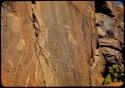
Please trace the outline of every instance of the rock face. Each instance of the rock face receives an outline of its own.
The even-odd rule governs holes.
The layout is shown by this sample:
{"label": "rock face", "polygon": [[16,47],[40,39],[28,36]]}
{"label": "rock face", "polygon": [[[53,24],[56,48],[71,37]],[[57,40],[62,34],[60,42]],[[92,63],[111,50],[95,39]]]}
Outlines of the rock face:
{"label": "rock face", "polygon": [[[92,84],[93,86],[100,85],[100,86],[106,81],[102,78],[105,78],[105,74],[106,75],[110,74],[110,69],[109,71],[110,66],[119,64],[117,65],[123,70],[122,66],[124,61],[123,60],[123,55],[122,57],[123,51],[123,47],[124,49],[123,43],[124,45],[124,39],[123,34],[124,36],[124,30],[122,26],[121,25],[120,27],[121,21],[123,25],[123,8],[119,7],[121,6],[116,6],[114,9],[113,6],[114,6],[112,2],[103,2],[108,6],[102,6],[102,9],[99,9],[96,14],[95,12],[96,26],[97,35],[98,45],[99,43],[98,51],[100,51],[98,55],[94,54],[96,55],[95,61],[92,65],[92,69],[93,73],[92,72],[93,79]],[[104,70],[100,70],[100,65],[101,67],[102,65],[101,69],[103,69]],[[119,13],[117,13],[115,12],[119,10]],[[96,6],[97,7],[96,9],[100,8],[97,6]],[[99,66],[97,65],[98,63],[100,64]],[[98,75],[99,76],[101,77],[99,79]],[[98,80],[93,80],[96,79],[98,78]],[[115,13],[115,17],[113,16]],[[100,76],[100,74],[101,74],[103,75]],[[118,16],[120,15],[121,17]],[[97,2],[96,4],[98,4]],[[101,58],[100,57],[101,54]],[[100,59],[98,59],[99,57]],[[99,70],[101,71],[98,71]]]}
{"label": "rock face", "polygon": [[[95,13],[95,3],[97,2],[91,1],[60,1],[62,2],[56,1],[37,1],[33,2],[29,1],[22,2],[16,1],[14,2],[6,2],[2,3],[1,12],[1,56],[2,54],[1,63],[1,80],[3,86],[14,87],[23,86],[21,87],[28,86],[32,86],[36,87],[41,86],[100,86],[104,80],[102,73],[105,72],[105,66],[107,63],[107,61],[116,63],[117,60],[120,66],[123,62],[122,53],[122,48],[120,44],[123,43],[123,23],[120,18],[120,21],[116,16],[116,20],[113,18],[102,13]],[[116,21],[118,22],[120,30],[115,25],[115,30],[113,29]],[[108,57],[107,54],[113,55],[112,59]],[[119,36],[119,33],[122,34],[122,36]],[[115,10],[119,10],[116,7]],[[108,53],[105,53],[106,49]],[[99,66],[102,65],[102,67]]]}

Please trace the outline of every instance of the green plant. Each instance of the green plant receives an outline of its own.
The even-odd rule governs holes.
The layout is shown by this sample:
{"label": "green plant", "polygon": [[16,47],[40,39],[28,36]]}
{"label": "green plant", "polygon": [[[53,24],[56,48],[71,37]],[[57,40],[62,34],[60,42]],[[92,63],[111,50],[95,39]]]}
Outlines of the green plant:
{"label": "green plant", "polygon": [[104,82],[104,84],[108,84],[112,82],[110,74],[109,74],[105,77]]}
{"label": "green plant", "polygon": [[107,75],[104,79],[104,84],[108,84],[112,82],[114,82],[123,81],[124,75],[124,71],[122,71],[124,70],[120,71],[119,66],[118,64],[114,64],[110,67],[109,68],[109,69],[107,73]]}

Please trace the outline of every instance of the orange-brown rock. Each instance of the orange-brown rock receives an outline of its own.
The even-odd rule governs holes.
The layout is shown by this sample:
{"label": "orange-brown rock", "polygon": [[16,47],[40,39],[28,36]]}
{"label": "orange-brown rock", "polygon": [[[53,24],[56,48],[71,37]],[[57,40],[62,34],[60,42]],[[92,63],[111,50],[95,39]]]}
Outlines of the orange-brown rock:
{"label": "orange-brown rock", "polygon": [[[37,1],[36,4],[29,2],[7,2],[3,3],[2,10],[2,19],[3,17],[2,26],[2,61],[1,59],[2,67],[2,85],[11,87],[18,86],[90,86],[89,66],[89,62],[91,51],[95,49],[96,46],[94,28],[94,22],[93,18],[91,18],[94,14],[93,6],[94,2],[82,2],[84,1],[78,2],[64,1],[60,2],[56,1],[50,2],[52,1],[43,2],[45,1]],[[81,3],[87,6],[89,12],[82,12],[81,9],[85,9],[87,7],[82,7]],[[5,20],[6,25],[3,24]]]}
{"label": "orange-brown rock", "polygon": [[117,83],[113,83],[106,85],[104,86],[106,87],[122,87],[123,86],[123,82],[115,82]]}
{"label": "orange-brown rock", "polygon": [[[16,1],[12,2],[7,0],[6,2],[2,3],[1,10],[1,77],[2,85],[8,87],[32,87],[55,86],[102,86],[105,79],[104,72],[106,72],[107,66],[107,61],[111,59],[116,60],[115,62],[120,62],[117,64],[122,65],[123,60],[122,53],[123,46],[122,46],[124,33],[123,35],[123,10],[120,6],[115,8],[113,2],[103,2],[101,7],[98,2],[94,1]],[[105,56],[104,48],[108,47],[109,48],[116,47],[122,51],[108,49],[108,52],[107,54],[113,54],[114,56],[113,58]],[[96,11],[97,9],[99,9],[97,14]],[[118,29],[118,26],[120,26],[121,29]],[[117,15],[117,10],[119,12]],[[105,7],[105,3],[107,3]]]}

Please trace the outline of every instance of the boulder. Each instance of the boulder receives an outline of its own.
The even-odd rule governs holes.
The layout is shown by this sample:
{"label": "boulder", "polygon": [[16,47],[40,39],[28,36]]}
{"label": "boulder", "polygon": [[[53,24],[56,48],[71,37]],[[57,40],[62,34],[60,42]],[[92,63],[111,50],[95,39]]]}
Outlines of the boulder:
{"label": "boulder", "polygon": [[99,26],[97,26],[97,35],[100,37],[106,37],[106,32]]}

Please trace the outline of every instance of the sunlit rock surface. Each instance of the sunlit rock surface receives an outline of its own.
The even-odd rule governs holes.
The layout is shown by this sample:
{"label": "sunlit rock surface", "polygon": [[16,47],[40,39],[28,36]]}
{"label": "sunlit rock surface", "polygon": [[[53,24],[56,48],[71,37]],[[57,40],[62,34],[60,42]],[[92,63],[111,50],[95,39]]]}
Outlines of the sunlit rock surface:
{"label": "sunlit rock surface", "polygon": [[[116,58],[119,64],[123,64],[122,51],[123,46],[119,42],[123,43],[123,33],[124,29],[123,15],[118,14],[113,17],[111,17],[105,14],[101,13],[95,13],[95,1],[37,1],[33,2],[29,1],[16,1],[12,2],[10,1],[2,3],[1,11],[1,76],[2,86],[15,87],[22,86],[20,87],[31,86],[37,87],[46,86],[102,86],[104,79],[102,74],[105,70],[106,60],[108,59],[110,63],[112,58],[106,58],[103,56],[107,53],[111,55],[117,56]],[[111,9],[113,15],[118,13],[115,11],[120,9],[123,14],[123,8],[119,7],[113,8],[111,2],[107,8]],[[114,34],[113,38],[107,34],[107,30],[112,30]],[[104,52],[105,45],[110,47],[106,48],[110,52]],[[115,47],[112,51],[110,50],[111,46]],[[102,35],[103,37],[98,36]],[[119,15],[121,18],[119,19]],[[100,29],[97,28],[100,27]]]}

